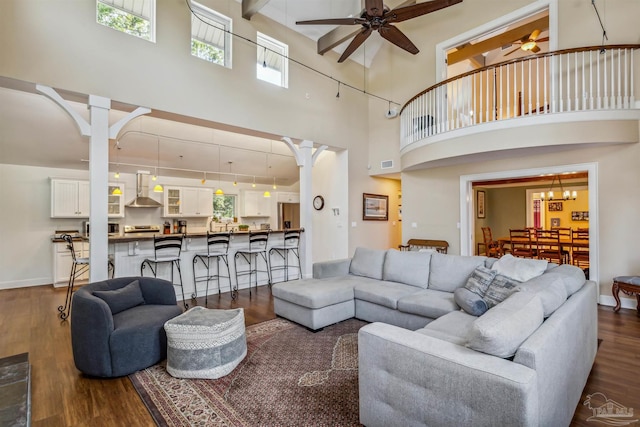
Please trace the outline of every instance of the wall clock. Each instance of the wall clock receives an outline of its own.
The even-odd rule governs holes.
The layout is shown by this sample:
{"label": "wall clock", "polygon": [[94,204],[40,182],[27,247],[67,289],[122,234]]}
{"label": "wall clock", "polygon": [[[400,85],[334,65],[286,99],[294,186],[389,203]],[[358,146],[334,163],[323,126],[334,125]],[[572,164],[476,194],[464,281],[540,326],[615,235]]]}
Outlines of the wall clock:
{"label": "wall clock", "polygon": [[324,199],[322,196],[318,195],[313,199],[313,207],[317,210],[319,210],[323,209],[324,205]]}

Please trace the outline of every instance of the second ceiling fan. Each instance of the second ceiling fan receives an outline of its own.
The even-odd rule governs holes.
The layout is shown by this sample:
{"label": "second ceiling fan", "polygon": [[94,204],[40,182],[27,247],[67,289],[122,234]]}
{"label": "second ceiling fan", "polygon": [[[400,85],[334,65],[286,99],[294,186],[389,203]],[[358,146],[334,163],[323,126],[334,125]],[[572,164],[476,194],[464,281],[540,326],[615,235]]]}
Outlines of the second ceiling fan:
{"label": "second ceiling fan", "polygon": [[420,51],[400,30],[391,24],[404,21],[436,11],[454,5],[464,0],[434,0],[407,6],[390,9],[383,4],[383,0],[365,0],[365,7],[358,18],[344,18],[309,20],[296,22],[297,25],[362,25],[362,29],[353,39],[341,56],[338,61],[340,63],[347,59],[371,34],[374,30],[379,32],[382,37],[399,47],[415,55]]}
{"label": "second ceiling fan", "polygon": [[525,35],[520,39],[513,42],[515,44],[520,44],[520,46],[505,54],[505,57],[512,54],[518,50],[529,51],[533,53],[537,53],[541,50],[537,43],[549,41],[549,37],[537,38],[541,35],[541,30],[536,29],[529,35]]}

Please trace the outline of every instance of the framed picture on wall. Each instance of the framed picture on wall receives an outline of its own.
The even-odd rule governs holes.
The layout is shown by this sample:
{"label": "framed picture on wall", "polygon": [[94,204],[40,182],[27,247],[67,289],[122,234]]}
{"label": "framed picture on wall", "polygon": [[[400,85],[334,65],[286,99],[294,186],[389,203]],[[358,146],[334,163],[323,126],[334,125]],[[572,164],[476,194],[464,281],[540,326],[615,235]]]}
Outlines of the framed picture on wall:
{"label": "framed picture on wall", "polygon": [[363,220],[369,220],[388,221],[388,196],[365,193],[363,193]]}
{"label": "framed picture on wall", "polygon": [[553,227],[560,227],[560,218],[551,218],[550,223],[552,228]]}
{"label": "framed picture on wall", "polygon": [[548,211],[551,212],[563,211],[563,202],[548,202]]}
{"label": "framed picture on wall", "polygon": [[485,191],[477,191],[477,200],[476,204],[477,212],[477,218],[486,218],[486,198]]}

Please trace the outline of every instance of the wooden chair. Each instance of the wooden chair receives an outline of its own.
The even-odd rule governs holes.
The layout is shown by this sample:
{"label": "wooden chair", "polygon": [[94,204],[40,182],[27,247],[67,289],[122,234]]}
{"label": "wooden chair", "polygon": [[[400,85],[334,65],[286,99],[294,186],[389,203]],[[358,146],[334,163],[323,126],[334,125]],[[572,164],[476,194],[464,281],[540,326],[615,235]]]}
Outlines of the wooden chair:
{"label": "wooden chair", "polygon": [[539,230],[537,233],[537,255],[539,259],[545,259],[551,262],[557,262],[558,264],[562,264],[565,257],[563,253],[558,230]]}
{"label": "wooden chair", "polygon": [[490,227],[482,227],[483,238],[484,242],[485,249],[485,253],[487,256],[500,258],[504,254],[501,246],[499,242],[493,239],[492,232]]}
{"label": "wooden chair", "polygon": [[536,253],[535,241],[532,237],[530,230],[525,228],[526,229],[510,229],[510,238],[511,252],[514,257],[534,258]]}
{"label": "wooden chair", "polygon": [[572,231],[572,255],[571,253],[572,264],[577,266],[581,268],[589,268],[589,233],[588,229],[579,229]]}
{"label": "wooden chair", "polygon": [[[572,238],[572,228],[568,227],[553,227],[550,229],[558,231],[561,243],[571,242]],[[566,249],[564,245],[562,247],[562,253],[564,258],[563,263],[570,263],[570,249],[568,246]]]}
{"label": "wooden chair", "polygon": [[406,245],[399,245],[399,249],[402,251],[416,250],[425,249],[431,249],[436,251],[440,253],[446,254],[448,250],[449,245],[447,241],[442,240],[420,239],[409,239]]}

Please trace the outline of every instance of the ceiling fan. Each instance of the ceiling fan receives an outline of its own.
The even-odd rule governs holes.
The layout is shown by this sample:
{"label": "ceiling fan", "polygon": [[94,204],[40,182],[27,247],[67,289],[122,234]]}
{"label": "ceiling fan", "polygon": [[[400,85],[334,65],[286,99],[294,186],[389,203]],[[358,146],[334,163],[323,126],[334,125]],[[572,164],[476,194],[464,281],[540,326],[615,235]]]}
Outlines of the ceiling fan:
{"label": "ceiling fan", "polygon": [[345,60],[371,35],[372,31],[377,30],[382,37],[399,47],[415,55],[420,51],[398,28],[390,24],[404,21],[442,9],[461,2],[463,0],[434,0],[403,7],[399,7],[392,10],[383,4],[383,0],[365,0],[365,7],[359,17],[297,21],[296,25],[362,25],[362,29],[353,39],[339,59],[339,64]]}
{"label": "ceiling fan", "polygon": [[512,54],[520,49],[524,51],[530,51],[534,53],[539,53],[540,49],[537,45],[538,42],[542,42],[549,41],[549,37],[546,37],[538,39],[541,32],[541,30],[536,29],[529,35],[524,36],[520,39],[512,42],[516,44],[520,44],[520,46],[505,54],[505,57]]}

